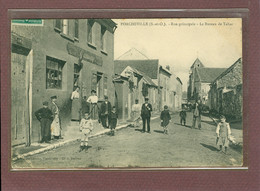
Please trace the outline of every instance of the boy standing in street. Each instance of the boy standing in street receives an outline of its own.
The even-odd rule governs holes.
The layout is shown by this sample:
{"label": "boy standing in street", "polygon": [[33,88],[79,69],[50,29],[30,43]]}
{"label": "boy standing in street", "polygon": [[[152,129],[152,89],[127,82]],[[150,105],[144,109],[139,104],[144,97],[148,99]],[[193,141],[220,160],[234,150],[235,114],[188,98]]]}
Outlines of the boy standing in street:
{"label": "boy standing in street", "polygon": [[110,135],[114,136],[114,132],[115,128],[116,128],[118,115],[116,111],[116,107],[114,105],[111,112],[110,122],[110,126],[111,132],[110,130]]}
{"label": "boy standing in street", "polygon": [[87,113],[86,112],[84,118],[81,119],[80,125],[81,139],[80,148],[79,152],[83,151],[84,149],[86,150],[88,149],[87,145],[88,147],[88,139],[90,134],[93,129],[93,123],[91,119],[90,120],[90,115]]}
{"label": "boy standing in street", "polygon": [[225,116],[221,116],[220,119],[221,120],[220,123],[218,123],[216,131],[217,137],[217,139],[216,144],[219,145],[219,151],[221,152],[224,146],[224,151],[225,155],[227,153],[227,149],[229,144],[229,141],[231,133],[230,127],[229,123],[226,122],[226,120]]}
{"label": "boy standing in street", "polygon": [[182,107],[182,110],[179,115],[180,116],[180,120],[181,126],[183,122],[185,127],[186,123],[186,112]]}
{"label": "boy standing in street", "polygon": [[161,121],[161,126],[162,126],[164,130],[164,134],[168,134],[168,125],[171,120],[171,117],[169,113],[168,106],[166,105],[165,104],[164,109],[161,113],[160,117]]}
{"label": "boy standing in street", "polygon": [[51,139],[51,124],[53,119],[53,115],[51,110],[48,107],[48,102],[46,101],[44,102],[43,103],[43,107],[41,108],[37,111],[35,113],[36,118],[40,121],[41,129],[41,139],[40,143],[47,142],[45,143],[49,143]]}

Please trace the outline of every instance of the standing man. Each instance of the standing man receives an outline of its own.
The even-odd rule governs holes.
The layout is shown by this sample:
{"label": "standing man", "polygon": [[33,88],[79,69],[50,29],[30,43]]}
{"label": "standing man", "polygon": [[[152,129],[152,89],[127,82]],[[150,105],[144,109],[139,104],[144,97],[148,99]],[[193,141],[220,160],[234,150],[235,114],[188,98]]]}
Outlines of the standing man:
{"label": "standing man", "polygon": [[60,114],[60,112],[59,108],[56,103],[57,99],[57,96],[56,95],[51,97],[51,104],[50,108],[53,114],[53,120],[51,126],[51,133],[55,140],[56,139],[64,139],[61,136],[61,122],[59,112]]}
{"label": "standing man", "polygon": [[145,132],[146,127],[145,127],[146,125],[145,125],[147,121],[147,128],[148,131],[146,132],[150,133],[150,120],[151,116],[152,106],[149,102],[148,104],[149,98],[145,98],[145,102],[142,106],[141,111],[141,115],[143,123],[143,128],[142,132]]}
{"label": "standing man", "polygon": [[109,128],[110,121],[111,109],[111,104],[108,100],[108,96],[104,96],[105,101],[101,104],[100,119],[101,117],[102,126],[105,128]]}
{"label": "standing man", "polygon": [[40,121],[41,131],[41,139],[40,143],[47,142],[45,143],[49,143],[51,139],[51,124],[53,119],[53,115],[51,111],[48,107],[48,102],[46,101],[43,102],[43,107],[36,111],[35,114],[36,118]]}
{"label": "standing man", "polygon": [[198,100],[194,105],[193,110],[194,108],[193,115],[193,121],[192,128],[195,128],[197,122],[198,126],[198,129],[201,130],[201,114],[202,106],[200,100]]}

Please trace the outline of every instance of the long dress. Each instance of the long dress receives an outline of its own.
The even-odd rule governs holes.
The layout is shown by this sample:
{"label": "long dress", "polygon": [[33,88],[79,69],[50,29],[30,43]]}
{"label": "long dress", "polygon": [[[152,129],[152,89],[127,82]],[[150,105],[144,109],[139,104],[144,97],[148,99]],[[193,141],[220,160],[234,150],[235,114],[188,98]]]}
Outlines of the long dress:
{"label": "long dress", "polygon": [[54,117],[53,121],[51,125],[51,134],[52,136],[56,136],[57,137],[61,135],[61,128],[60,124],[59,109],[58,107],[53,101],[51,109],[54,115]]}
{"label": "long dress", "polygon": [[72,100],[71,116],[71,119],[74,120],[80,120],[80,110],[81,106],[79,97],[79,93],[77,91],[73,91],[75,92],[72,92],[71,100]]}

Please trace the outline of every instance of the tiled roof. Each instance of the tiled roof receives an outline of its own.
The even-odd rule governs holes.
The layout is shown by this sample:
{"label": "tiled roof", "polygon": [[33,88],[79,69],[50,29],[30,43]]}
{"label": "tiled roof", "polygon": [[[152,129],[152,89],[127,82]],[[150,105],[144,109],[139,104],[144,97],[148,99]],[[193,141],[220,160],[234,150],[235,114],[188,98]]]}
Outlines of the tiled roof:
{"label": "tiled roof", "polygon": [[159,61],[158,59],[154,59],[152,60],[115,60],[114,65],[115,63],[114,70],[115,74],[121,74],[124,69],[128,66],[134,67],[136,69],[141,72],[142,72],[148,76],[152,79],[157,79],[158,75],[157,77],[159,66]]}
{"label": "tiled roof", "polygon": [[204,68],[198,68],[196,69],[197,71],[201,82],[207,83],[211,83],[222,73],[227,69],[225,68],[206,68],[202,67]]}

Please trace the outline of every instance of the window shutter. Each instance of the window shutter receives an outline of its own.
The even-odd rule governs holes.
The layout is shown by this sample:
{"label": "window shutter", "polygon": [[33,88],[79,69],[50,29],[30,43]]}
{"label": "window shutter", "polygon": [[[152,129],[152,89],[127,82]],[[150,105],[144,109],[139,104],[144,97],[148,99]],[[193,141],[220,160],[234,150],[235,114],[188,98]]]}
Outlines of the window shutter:
{"label": "window shutter", "polygon": [[74,28],[75,26],[75,31],[74,36],[77,38],[79,38],[79,20],[77,19],[75,19],[75,23]]}
{"label": "window shutter", "polygon": [[55,19],[55,28],[60,29],[61,31],[62,25],[62,20],[60,19]]}

